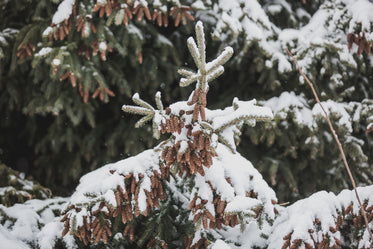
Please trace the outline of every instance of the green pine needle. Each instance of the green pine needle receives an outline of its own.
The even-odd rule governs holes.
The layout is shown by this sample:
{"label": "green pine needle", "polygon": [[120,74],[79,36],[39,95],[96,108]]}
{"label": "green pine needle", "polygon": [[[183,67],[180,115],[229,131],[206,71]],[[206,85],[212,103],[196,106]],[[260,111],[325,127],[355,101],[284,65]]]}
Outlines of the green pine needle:
{"label": "green pine needle", "polygon": [[206,67],[205,69],[206,64],[205,51],[205,40],[203,26],[201,21],[198,21],[196,25],[196,35],[199,53],[199,57],[200,65],[199,69],[200,69],[202,74],[205,74],[206,72]]}
{"label": "green pine needle", "polygon": [[123,111],[135,114],[144,115],[154,115],[154,110],[150,110],[142,107],[133,106],[123,105],[122,108]]}
{"label": "green pine needle", "polygon": [[191,77],[194,73],[194,72],[187,69],[182,69],[184,68],[180,69],[179,68],[178,73],[185,77]]}
{"label": "green pine needle", "polygon": [[164,109],[161,99],[161,92],[158,91],[155,96],[155,100],[157,108],[158,108],[158,110],[162,111]]}
{"label": "green pine needle", "polygon": [[197,81],[200,76],[199,75],[195,75],[189,78],[181,78],[180,80],[180,84],[179,82],[180,87],[184,87],[188,86],[196,81]]}
{"label": "green pine needle", "polygon": [[243,121],[255,119],[257,121],[271,120],[270,119],[269,117],[259,117],[248,115],[244,115],[240,117],[232,120],[229,122],[223,124],[214,131],[218,133],[229,127],[235,125],[240,122]]}
{"label": "green pine needle", "polygon": [[200,68],[200,55],[197,46],[193,37],[190,37],[187,41],[187,45],[190,52],[192,56],[197,67],[198,68]]}
{"label": "green pine needle", "polygon": [[153,132],[153,136],[155,139],[159,139],[160,137],[160,132],[158,126],[154,121],[152,125]]}
{"label": "green pine needle", "polygon": [[149,104],[143,100],[141,99],[140,98],[138,93],[135,93],[132,98],[133,102],[137,104],[138,105],[150,110],[154,110],[154,108]]}
{"label": "green pine needle", "polygon": [[137,122],[136,121],[135,128],[137,128],[142,127],[146,122],[152,119],[154,115],[148,115],[142,118]]}

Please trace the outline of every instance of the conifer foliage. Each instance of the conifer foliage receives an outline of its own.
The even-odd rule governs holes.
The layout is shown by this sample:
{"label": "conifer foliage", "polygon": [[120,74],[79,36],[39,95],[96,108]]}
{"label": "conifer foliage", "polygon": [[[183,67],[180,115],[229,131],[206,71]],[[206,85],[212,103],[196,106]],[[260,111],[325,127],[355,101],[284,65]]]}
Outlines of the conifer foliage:
{"label": "conifer foliage", "polygon": [[[1,164],[0,213],[0,242],[11,248],[201,248],[222,249],[253,248],[257,249],[340,248],[367,249],[373,246],[368,231],[373,229],[373,174],[372,55],[373,35],[373,3],[367,0],[289,1],[225,0],[213,1],[135,0],[64,0],[60,1],[0,0],[0,109],[0,160],[13,167],[24,168],[60,193],[69,194],[78,178],[82,177],[75,192],[69,198],[51,198],[49,190],[21,177],[18,173]],[[322,111],[287,56],[286,48],[295,55],[302,69],[313,82],[340,140],[359,186],[358,191],[369,221],[366,225],[353,191],[345,190],[349,185],[337,148],[327,127]],[[185,41],[192,31],[193,19],[204,20],[195,26],[196,36]],[[100,165],[140,152],[138,155],[95,169]],[[124,112],[141,116],[136,123],[119,109],[121,105]],[[206,40],[213,51],[223,51],[218,55],[206,49]],[[180,97],[189,94],[186,101],[173,102]],[[134,123],[138,130],[127,132]],[[155,106],[148,101],[155,94]],[[339,193],[315,192],[323,189]],[[177,70],[184,63],[193,69],[182,68]],[[241,155],[238,151],[251,160],[255,167]],[[223,109],[210,109],[223,106],[232,105]],[[240,101],[255,97],[260,100]],[[284,201],[297,201],[287,206]],[[155,139],[160,139],[159,145],[154,146]],[[181,88],[173,87],[177,80]],[[129,104],[131,95],[135,105]]]}
{"label": "conifer foliage", "polygon": [[[139,127],[151,120],[155,138],[166,138],[156,147],[124,160],[104,166],[83,176],[78,187],[71,197],[29,201],[9,207],[0,206],[1,217],[0,236],[7,245],[17,248],[119,248],[123,247],[138,248],[188,248],[192,249],[277,248],[287,249],[346,248],[367,249],[373,246],[367,230],[373,228],[373,191],[372,186],[358,188],[369,223],[365,224],[353,191],[344,190],[338,196],[324,191],[318,192],[287,207],[278,204],[276,194],[253,165],[236,151],[235,142],[244,123],[254,126],[257,121],[270,120],[274,117],[270,108],[256,105],[256,100],[241,101],[234,97],[232,105],[223,109],[211,110],[207,108],[207,93],[213,80],[224,72],[223,64],[229,60],[233,53],[232,48],[226,47],[216,59],[206,63],[205,40],[202,22],[196,22],[196,39],[188,38],[188,48],[198,70],[180,69],[180,86],[185,87],[195,82],[196,86],[186,101],[179,101],[164,108],[159,91],[155,95],[156,108],[141,99],[137,93],[132,98],[137,106],[123,105],[124,111],[144,116],[134,126]],[[26,227],[31,233],[22,234]]]}
{"label": "conifer foliage", "polygon": [[[187,1],[111,1],[69,1],[21,1],[0,1],[0,17],[2,21],[0,25],[0,87],[2,118],[0,125],[5,135],[0,137],[0,143],[5,152],[2,161],[16,169],[17,160],[22,157],[27,159],[28,169],[35,178],[59,194],[67,195],[71,194],[81,175],[106,162],[117,160],[124,155],[134,155],[146,148],[153,147],[154,141],[148,133],[139,131],[129,134],[123,132],[133,125],[123,120],[121,125],[107,119],[111,116],[113,121],[123,115],[116,107],[120,104],[119,99],[130,96],[141,89],[147,88],[151,91],[161,88],[167,93],[168,100],[181,94],[168,85],[163,87],[164,82],[177,81],[177,73],[174,69],[178,67],[183,50],[177,50],[173,43],[181,41],[190,28],[193,11]],[[105,153],[99,153],[95,143],[105,143]],[[142,142],[131,144],[138,136],[143,137]],[[14,131],[14,140],[10,138],[10,130]],[[113,127],[111,135],[107,131],[107,127]],[[71,152],[78,150],[82,152],[77,154]],[[147,20],[150,12],[152,20]],[[51,163],[56,167],[47,167]]]}
{"label": "conifer foliage", "polygon": [[[188,47],[198,69],[196,73],[187,69],[178,70],[183,77],[180,81],[180,86],[187,86],[196,81],[196,87],[187,101],[181,101],[164,108],[158,91],[156,98],[157,110],[135,94],[132,99],[138,106],[123,105],[122,109],[127,112],[144,115],[135,126],[140,126],[149,120],[153,120],[153,132],[155,137],[167,133],[170,137],[152,150],[143,152],[135,157],[103,168],[100,174],[106,174],[104,186],[99,192],[88,181],[94,179],[98,172],[82,180],[68,207],[63,214],[64,230],[62,236],[70,231],[86,245],[102,241],[105,245],[115,233],[121,232],[124,238],[131,243],[139,240],[150,248],[156,248],[157,244],[164,248],[184,247],[189,248],[206,248],[211,242],[208,235],[214,230],[218,231],[225,227],[234,227],[240,224],[242,232],[250,221],[257,223],[257,234],[268,232],[269,223],[273,222],[277,211],[274,205],[277,201],[274,193],[248,161],[235,154],[234,137],[245,121],[253,126],[257,120],[265,120],[273,117],[269,108],[255,106],[255,101],[241,101],[235,99],[232,106],[222,110],[213,111],[206,108],[206,97],[210,82],[224,72],[223,64],[232,56],[233,51],[229,46],[213,61],[206,63],[205,56],[205,41],[202,23],[198,22],[196,26],[196,41],[192,38],[188,38]],[[153,222],[155,217],[162,215],[165,209],[181,196],[179,207],[185,215],[179,222],[181,226],[189,224],[192,228],[189,232],[178,230],[178,238],[184,238],[183,243],[170,241],[163,232],[159,234],[146,229],[144,235],[139,228],[144,220],[148,223]],[[234,161],[241,160],[234,171],[227,160],[230,155]],[[182,182],[188,183],[186,187],[182,189],[177,185]],[[114,229],[115,219],[120,219],[119,224]],[[147,227],[157,228],[157,226],[147,224]],[[125,227],[122,232],[119,227]],[[263,186],[268,191],[263,191]]]}

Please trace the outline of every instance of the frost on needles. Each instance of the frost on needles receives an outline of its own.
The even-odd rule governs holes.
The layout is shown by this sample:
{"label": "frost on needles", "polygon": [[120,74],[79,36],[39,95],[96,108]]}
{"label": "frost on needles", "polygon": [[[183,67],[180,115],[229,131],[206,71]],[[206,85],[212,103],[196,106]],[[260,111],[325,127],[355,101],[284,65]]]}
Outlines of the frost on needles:
{"label": "frost on needles", "polygon": [[[323,191],[316,193],[285,208],[279,205],[275,194],[252,164],[236,152],[236,140],[244,123],[254,126],[256,122],[273,118],[271,110],[267,107],[256,106],[256,100],[242,101],[235,98],[231,106],[221,110],[210,110],[206,107],[209,84],[224,71],[223,65],[233,55],[233,50],[228,47],[213,61],[206,63],[205,54],[205,42],[202,22],[196,24],[196,41],[192,37],[188,39],[188,47],[198,70],[180,69],[181,78],[180,83],[181,88],[196,82],[195,87],[187,101],[180,101],[164,108],[159,91],[155,96],[156,107],[142,100],[137,92],[132,98],[136,106],[123,106],[124,111],[144,116],[136,123],[136,127],[142,126],[148,121],[152,121],[154,137],[160,138],[162,133],[166,139],[153,149],[147,150],[133,157],[104,166],[83,176],[75,192],[70,198],[41,201],[33,200],[6,208],[0,204],[0,213],[4,218],[0,220],[0,239],[9,245],[19,248],[159,248],[209,248],[214,249],[259,248],[282,249],[293,248],[351,248],[366,249],[372,246],[356,200],[352,191],[346,190],[337,195]],[[370,230],[373,226],[373,185],[358,189],[368,216]],[[28,211],[27,218],[20,210]]]}
{"label": "frost on needles", "polygon": [[[181,88],[196,82],[196,86],[187,101],[180,101],[164,108],[161,99],[160,93],[155,93],[156,108],[141,99],[137,92],[133,97],[133,102],[139,106],[122,106],[124,111],[145,116],[137,122],[136,127],[142,126],[147,121],[152,121],[154,137],[159,138],[161,133],[168,134],[168,138],[153,149],[145,151],[134,157],[108,165],[83,177],[63,215],[64,228],[63,235],[74,235],[86,245],[98,243],[111,243],[112,237],[140,247],[157,248],[205,248],[219,239],[224,239],[228,235],[228,240],[237,241],[243,233],[250,237],[252,245],[263,245],[277,213],[275,194],[251,163],[236,153],[234,137],[238,135],[243,124],[255,125],[256,121],[271,119],[273,115],[269,108],[256,106],[256,101],[241,101],[235,98],[231,107],[220,110],[210,110],[206,108],[209,85],[213,80],[224,72],[223,64],[227,62],[234,52],[229,46],[213,61],[206,63],[205,52],[205,41],[202,22],[197,22],[196,27],[196,41],[191,36],[188,40],[188,47],[198,70],[180,69],[179,73],[183,76],[180,81]],[[178,214],[172,218],[172,209],[177,209]]]}

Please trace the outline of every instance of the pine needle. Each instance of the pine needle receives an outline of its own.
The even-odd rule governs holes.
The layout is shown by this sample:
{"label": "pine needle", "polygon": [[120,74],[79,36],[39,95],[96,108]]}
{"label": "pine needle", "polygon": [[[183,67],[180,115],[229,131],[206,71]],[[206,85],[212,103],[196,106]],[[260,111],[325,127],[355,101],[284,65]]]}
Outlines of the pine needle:
{"label": "pine needle", "polygon": [[297,60],[288,49],[286,49],[291,58],[293,59],[299,71],[299,72],[304,78],[310,87],[317,102],[320,106],[325,115],[328,124],[334,138],[337,143],[341,155],[346,169],[348,173],[351,182],[353,186],[354,191],[359,204],[360,210],[363,215],[366,226],[366,227],[372,242],[373,240],[373,235],[371,231],[370,232],[369,223],[366,214],[357,191],[356,185],[348,164],[344,151],[340,142],[336,134],[328,115],[320,101],[311,81],[308,78],[303,72],[300,67]]}

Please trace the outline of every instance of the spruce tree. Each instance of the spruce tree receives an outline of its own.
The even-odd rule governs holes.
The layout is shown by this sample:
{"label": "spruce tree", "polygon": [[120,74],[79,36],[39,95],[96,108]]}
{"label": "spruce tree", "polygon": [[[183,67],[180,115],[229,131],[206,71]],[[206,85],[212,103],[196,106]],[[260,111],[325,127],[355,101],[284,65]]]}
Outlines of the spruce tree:
{"label": "spruce tree", "polygon": [[253,165],[236,151],[236,141],[244,124],[255,126],[257,122],[273,119],[272,111],[267,107],[257,106],[255,100],[243,101],[234,98],[231,106],[224,109],[211,110],[207,108],[207,95],[212,81],[224,72],[223,66],[233,54],[232,48],[228,47],[215,59],[206,64],[205,41],[202,23],[196,22],[196,42],[191,36],[186,43],[198,70],[180,69],[180,86],[185,87],[196,82],[196,86],[187,100],[174,103],[164,108],[159,91],[155,96],[156,108],[140,98],[139,94],[134,94],[132,99],[137,106],[123,105],[124,111],[144,116],[135,125],[139,127],[152,120],[154,138],[160,138],[162,134],[168,134],[160,144],[133,157],[104,166],[83,176],[75,192],[71,197],[42,200],[32,200],[6,208],[0,204],[1,219],[0,234],[6,246],[17,248],[164,248],[335,248],[351,248],[365,249],[373,247],[373,241],[368,231],[373,229],[373,195],[372,186],[357,189],[362,201],[362,209],[366,212],[369,224],[364,223],[362,213],[353,191],[345,190],[337,195],[324,191],[318,192],[287,207],[278,204],[276,195]]}
{"label": "spruce tree", "polygon": [[[156,94],[156,109],[135,94],[132,99],[138,106],[123,105],[122,109],[127,112],[144,115],[136,124],[137,128],[151,119],[154,137],[159,138],[161,133],[169,133],[169,137],[155,148],[141,153],[136,156],[105,167],[89,174],[83,179],[73,195],[63,216],[64,227],[63,236],[70,232],[86,245],[102,242],[106,244],[119,243],[129,244],[136,248],[205,248],[214,241],[209,238],[224,227],[234,227],[240,223],[242,232],[251,221],[259,224],[251,230],[259,237],[251,243],[264,243],[259,235],[268,233],[268,229],[275,218],[276,209],[274,205],[277,201],[274,193],[250,163],[236,154],[234,139],[244,122],[253,125],[258,121],[272,118],[272,112],[267,108],[255,106],[255,101],[240,101],[234,98],[232,106],[222,110],[213,111],[206,108],[209,83],[224,72],[223,64],[232,56],[233,51],[229,46],[213,61],[206,63],[205,42],[202,23],[198,22],[196,26],[196,41],[192,38],[188,38],[188,47],[197,67],[197,72],[187,69],[180,69],[179,73],[184,77],[180,79],[180,86],[185,87],[196,82],[196,87],[187,101],[181,101],[164,108],[161,99],[160,92]],[[109,177],[97,184],[93,181],[102,174]],[[237,164],[232,170],[231,160]],[[115,242],[116,238],[124,242]],[[171,232],[166,231],[171,228]]]}
{"label": "spruce tree", "polygon": [[[224,103],[228,97],[252,98],[254,93],[260,96],[259,104],[273,108],[275,119],[270,123],[265,123],[255,128],[244,128],[240,147],[243,154],[252,160],[278,193],[279,199],[283,201],[295,200],[309,195],[317,190],[325,189],[337,191],[350,186],[337,149],[325,122],[311,92],[286,53],[289,48],[298,60],[303,70],[315,85],[317,91],[328,110],[344,147],[354,175],[360,185],[372,184],[372,141],[369,128],[372,121],[371,48],[372,19],[367,10],[372,8],[372,3],[365,1],[342,1],[307,1],[303,3],[299,1],[251,1],[254,3],[240,5],[239,1],[220,1],[220,10],[226,13],[225,18],[218,19],[213,35],[239,52],[229,66],[216,94],[218,102]],[[229,88],[231,80],[235,80],[237,88]]]}
{"label": "spruce tree", "polygon": [[[172,86],[164,83],[176,80],[176,69],[184,52],[177,47],[185,33],[189,33],[188,23],[193,19],[190,6],[179,2],[162,1],[151,4],[144,1],[109,1],[4,1],[0,2],[2,21],[0,31],[1,110],[4,110],[1,120],[1,129],[4,135],[0,139],[0,146],[3,151],[1,160],[12,167],[30,174],[57,193],[65,195],[71,193],[81,175],[94,169],[104,163],[135,154],[154,145],[154,141],[146,129],[133,133],[124,132],[134,124],[120,118],[124,115],[115,107],[120,104],[119,99],[125,99],[137,91],[148,88],[150,93],[161,89],[168,93],[168,103],[174,96],[180,96],[180,91],[174,91]],[[27,161],[26,169],[17,168],[20,157]],[[121,120],[119,125],[115,120]]]}
{"label": "spruce tree", "polygon": [[[360,186],[372,184],[372,114],[371,54],[372,34],[371,2],[365,0],[293,1],[186,1],[177,2],[157,1],[126,2],[118,1],[0,1],[0,93],[1,123],[0,148],[3,152],[0,159],[8,165],[28,173],[58,194],[69,194],[81,175],[102,165],[137,153],[156,144],[146,126],[134,132],[126,132],[135,124],[116,108],[138,91],[144,99],[150,99],[154,92],[161,90],[167,104],[185,95],[189,92],[175,87],[177,79],[176,69],[183,63],[186,53],[184,38],[192,31],[193,19],[204,21],[212,51],[230,45],[238,53],[226,65],[226,73],[219,78],[209,92],[211,106],[221,108],[229,104],[234,96],[244,99],[258,98],[258,104],[272,108],[275,116],[272,121],[258,124],[255,128],[243,127],[239,151],[252,161],[275,190],[280,201],[293,201],[305,197],[318,190],[325,189],[337,192],[349,186],[339,155],[319,109],[286,53],[286,47],[297,57],[306,73],[316,85],[317,90],[328,109],[351,164],[353,173]],[[17,168],[26,159],[27,169]],[[152,21],[147,19],[146,8],[150,10]],[[207,51],[207,58],[214,58],[214,52]],[[65,6],[69,11],[61,16]],[[194,63],[191,58],[186,64]]]}

